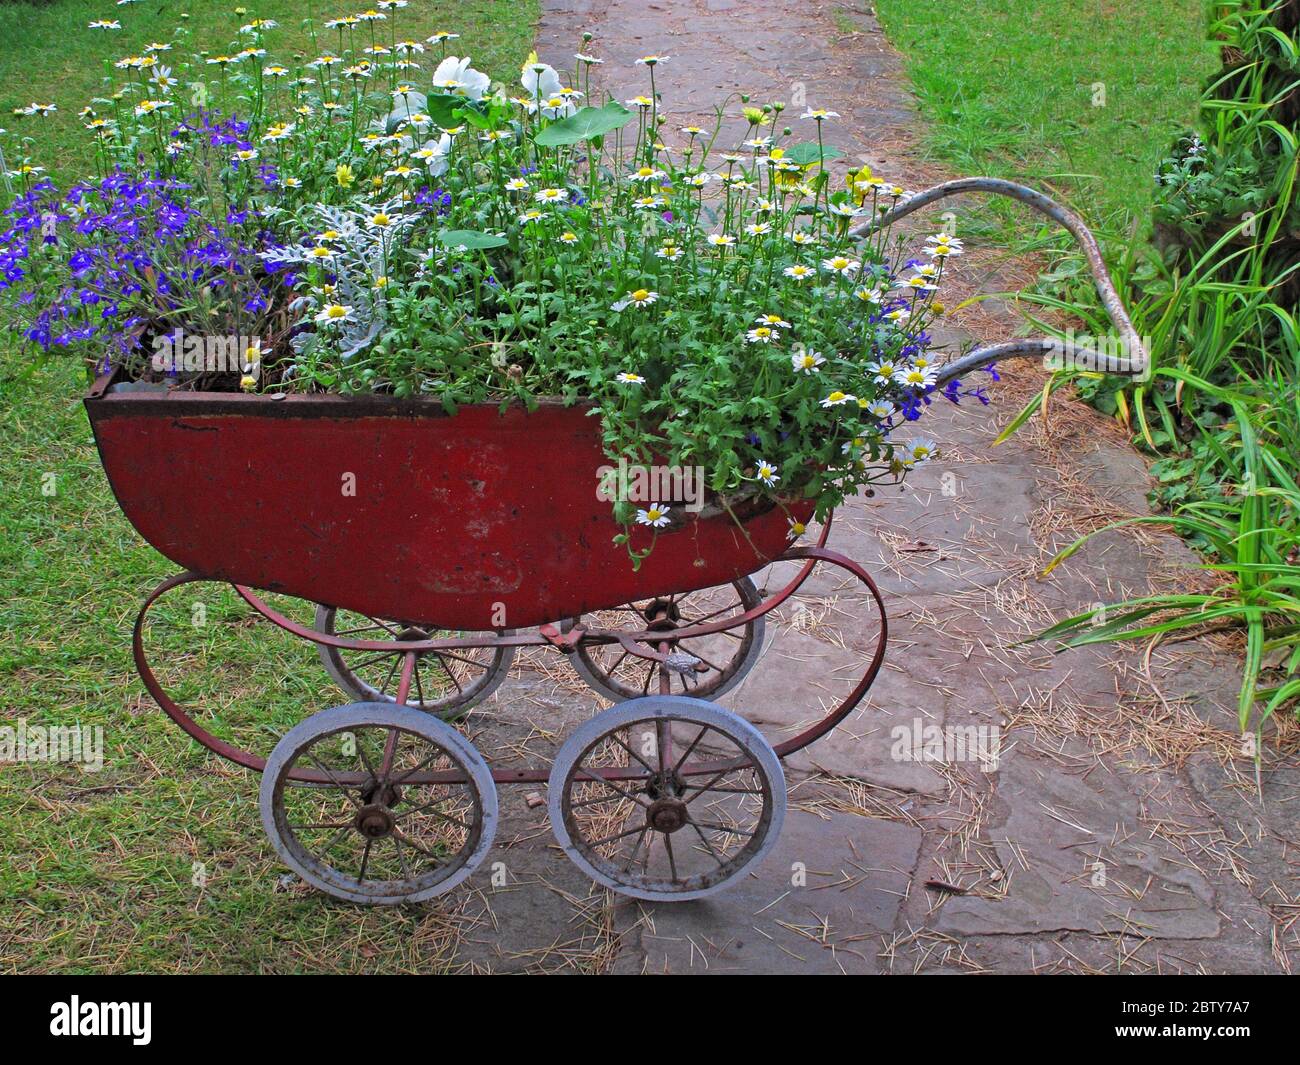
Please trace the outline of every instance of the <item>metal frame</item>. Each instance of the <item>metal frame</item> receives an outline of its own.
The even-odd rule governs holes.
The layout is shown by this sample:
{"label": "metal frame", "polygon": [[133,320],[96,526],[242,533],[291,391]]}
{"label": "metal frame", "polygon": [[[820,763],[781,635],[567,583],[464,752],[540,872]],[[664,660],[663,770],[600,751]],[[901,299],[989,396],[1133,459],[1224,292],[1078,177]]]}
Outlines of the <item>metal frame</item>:
{"label": "metal frame", "polygon": [[[749,623],[781,605],[799,590],[817,564],[826,563],[846,570],[867,587],[880,614],[880,631],[863,677],[845,699],[818,722],[774,748],[781,759],[804,748],[831,730],[859,704],[882,667],[887,639],[887,620],[882,595],[869,574],[857,562],[824,546],[830,528],[826,522],[818,545],[791,549],[777,561],[801,561],[805,563],[785,587],[744,613],[709,623],[666,632],[645,630],[633,633],[576,627],[562,633],[556,624],[543,625],[536,633],[482,634],[453,638],[404,642],[346,639],[318,632],[282,615],[245,586],[233,586],[240,596],[262,616],[289,633],[317,644],[357,651],[403,653],[404,659],[396,698],[398,706],[407,704],[416,659],[420,653],[458,648],[551,646],[570,654],[579,641],[621,644],[629,653],[660,664],[661,694],[670,694],[672,647],[680,640],[709,635]],[[134,624],[132,646],[136,670],[155,701],[186,734],[212,752],[242,767],[262,773],[266,765],[264,758],[212,735],[165,691],[148,662],[144,645],[145,620],[153,605],[168,592],[182,585],[206,580],[201,574],[182,572],[161,582],[144,602]],[[496,784],[536,784],[548,781],[550,768],[494,769],[491,776]],[[324,777],[312,770],[294,769],[291,779],[304,783],[324,783]],[[413,776],[412,783],[450,782],[458,779],[443,772]],[[710,762],[685,766],[684,774],[714,773],[718,767]],[[638,771],[630,768],[626,775],[635,776]]]}
{"label": "metal frame", "polygon": [[969,193],[982,193],[1005,196],[1023,203],[1057,222],[1072,235],[1081,248],[1103,305],[1119,333],[1128,357],[1120,359],[1071,342],[1041,338],[1014,340],[980,348],[941,367],[937,379],[938,388],[966,373],[1005,359],[1023,357],[1064,356],[1098,371],[1124,376],[1145,377],[1150,370],[1150,356],[1135,329],[1110,278],[1097,241],[1080,216],[1037,190],[1002,179],[969,177],[945,182],[907,199],[876,219],[852,228],[850,234],[859,239],[945,197]]}

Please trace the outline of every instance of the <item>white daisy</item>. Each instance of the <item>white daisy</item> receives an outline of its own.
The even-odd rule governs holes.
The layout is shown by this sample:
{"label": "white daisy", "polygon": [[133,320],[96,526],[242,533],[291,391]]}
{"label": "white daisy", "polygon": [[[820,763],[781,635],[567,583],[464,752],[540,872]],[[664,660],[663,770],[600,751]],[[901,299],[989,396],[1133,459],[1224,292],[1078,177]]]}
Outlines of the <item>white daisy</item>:
{"label": "white daisy", "polygon": [[937,447],[934,441],[928,439],[920,438],[906,445],[902,456],[904,464],[910,467],[923,465],[937,454]]}
{"label": "white daisy", "polygon": [[911,389],[925,389],[933,386],[936,380],[935,371],[913,367],[903,371],[896,379],[902,386]]}
{"label": "white daisy", "polygon": [[339,324],[353,321],[355,316],[352,307],[342,304],[325,304],[315,317],[315,322],[324,325]]}
{"label": "white daisy", "polygon": [[652,504],[649,508],[637,510],[636,520],[640,524],[658,528],[669,524],[669,516],[670,508],[659,504]]}
{"label": "white daisy", "polygon": [[824,358],[818,351],[810,349],[800,352],[791,355],[792,368],[795,372],[805,374],[820,373],[820,367],[826,362]]}
{"label": "white daisy", "polygon": [[631,305],[639,308],[645,307],[657,301],[658,293],[654,291],[642,288],[629,292],[626,297],[611,306],[611,310],[620,311]]}
{"label": "white daisy", "polygon": [[769,487],[774,487],[780,479],[777,466],[769,463],[765,460],[759,459],[756,469],[756,478]]}
{"label": "white daisy", "polygon": [[859,268],[860,263],[845,256],[833,256],[822,260],[821,265],[827,271],[843,276],[847,276],[855,272]]}

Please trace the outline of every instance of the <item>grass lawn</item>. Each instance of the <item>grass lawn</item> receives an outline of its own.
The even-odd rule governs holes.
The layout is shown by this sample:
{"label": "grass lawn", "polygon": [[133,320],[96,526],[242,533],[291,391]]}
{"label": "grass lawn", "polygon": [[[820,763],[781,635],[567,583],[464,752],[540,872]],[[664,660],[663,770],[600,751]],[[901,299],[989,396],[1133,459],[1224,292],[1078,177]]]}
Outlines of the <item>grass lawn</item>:
{"label": "grass lawn", "polygon": [[[104,478],[80,402],[85,376],[70,362],[33,367],[28,355],[0,350],[0,467],[7,471],[0,511],[0,724],[102,726],[105,767],[95,774],[69,764],[0,764],[0,971],[429,971],[440,966],[453,919],[442,905],[382,912],[339,904],[289,886],[258,822],[257,777],[206,754],[163,717],[133,673],[130,626],[145,592],[175,568],[139,539],[121,515]],[[206,708],[205,727],[267,754],[278,736],[307,713],[347,701],[330,683],[313,649],[258,622],[232,591],[205,586],[176,595],[150,631],[152,655],[178,697]],[[71,0],[51,5],[8,4],[0,9],[0,99],[6,108],[33,101],[57,103],[59,111],[41,126],[41,161],[51,169],[80,174],[87,155],[76,113],[96,89],[102,60],[169,37],[178,12],[189,8],[197,39],[223,48],[240,20],[226,5],[160,2],[121,6]],[[509,77],[529,49],[537,3],[421,3],[404,12],[408,34],[422,38],[440,28],[457,29],[486,68]],[[307,42],[300,18],[340,13],[315,3],[282,3],[258,13],[282,22],[281,41]],[[87,20],[117,16],[129,29],[117,37],[85,30]]]}
{"label": "grass lawn", "polygon": [[[13,2],[0,5],[0,124],[10,131],[0,141],[11,168],[26,154],[55,175],[81,177],[91,165],[94,151],[77,113],[106,87],[123,81],[123,72],[112,68],[116,59],[140,54],[150,42],[172,42],[178,26],[186,36],[185,51],[230,53],[239,27],[258,17],[274,19],[280,26],[270,34],[266,63],[277,62],[290,67],[295,56],[310,58],[338,45],[336,32],[322,28],[325,20],[353,12],[350,5],[319,0],[275,0],[263,4],[181,0],[149,0],[117,6],[110,0],[58,0],[52,3]],[[530,48],[538,9],[537,0],[464,0],[458,4],[437,0],[418,0],[397,15],[398,37],[422,40],[442,28],[461,34],[459,54],[471,53],[478,68],[512,80]],[[58,112],[46,118],[13,116],[13,109],[33,102],[57,104]],[[90,30],[87,24],[97,20],[118,20],[121,30]],[[35,147],[21,143],[27,136],[38,139]],[[433,69],[426,56],[426,78]],[[247,37],[237,47],[249,46]]]}
{"label": "grass lawn", "polygon": [[1191,125],[1202,81],[1216,68],[1215,48],[1207,39],[1207,19],[1203,0],[1034,0],[970,0],[966,3],[877,0],[875,7],[890,41],[902,52],[929,125],[929,147],[954,170],[1003,177],[1058,189],[1084,210],[1090,221],[1125,230],[1135,217],[1144,221],[1150,204],[1155,165],[1179,130]]}

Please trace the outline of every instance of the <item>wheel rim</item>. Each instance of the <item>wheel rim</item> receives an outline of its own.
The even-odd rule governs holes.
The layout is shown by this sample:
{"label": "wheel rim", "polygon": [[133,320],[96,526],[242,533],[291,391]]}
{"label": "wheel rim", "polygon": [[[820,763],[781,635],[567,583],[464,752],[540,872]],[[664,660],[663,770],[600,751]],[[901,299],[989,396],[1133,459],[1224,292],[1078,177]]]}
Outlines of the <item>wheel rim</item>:
{"label": "wheel rim", "polygon": [[[416,659],[408,701],[404,704],[448,720],[456,718],[489,696],[504,681],[513,658],[514,647],[486,647],[422,653]],[[328,673],[344,692],[363,702],[397,703],[395,696],[404,656],[399,652],[350,651],[318,644],[318,652]],[[411,641],[435,638],[429,629],[323,606],[317,606],[315,624],[317,631],[335,636],[382,641]]]}
{"label": "wheel rim", "polygon": [[[674,630],[739,615],[758,605],[763,599],[752,581],[747,577],[727,585],[627,604],[614,610],[598,612],[583,619],[593,628],[612,629],[661,630],[668,638]],[[716,699],[739,684],[754,665],[762,649],[766,623],[761,616],[746,624],[708,636],[672,642],[673,648],[694,656],[705,665],[704,671],[671,674],[672,693],[703,699]],[[635,656],[618,644],[597,644],[579,641],[572,659],[575,668],[593,690],[616,702],[658,693],[659,664]]]}
{"label": "wheel rim", "polygon": [[[471,874],[489,850],[497,819],[496,794],[490,771],[477,751],[450,726],[408,707],[371,703],[334,708],[301,722],[280,741],[268,761],[261,790],[263,824],[279,855],[307,882],[333,896],[353,902],[387,904],[422,901],[450,890]],[[297,786],[288,779],[295,768],[316,772],[323,782]],[[439,773],[439,782],[421,782],[420,777]]]}
{"label": "wheel rim", "polygon": [[602,713],[575,732],[561,750],[550,778],[552,828],[569,856],[596,881],[627,895],[647,900],[678,901],[706,896],[724,888],[762,858],[776,842],[785,811],[785,783],[779,762],[767,741],[747,722],[708,702],[683,697],[655,696],[626,702]]}

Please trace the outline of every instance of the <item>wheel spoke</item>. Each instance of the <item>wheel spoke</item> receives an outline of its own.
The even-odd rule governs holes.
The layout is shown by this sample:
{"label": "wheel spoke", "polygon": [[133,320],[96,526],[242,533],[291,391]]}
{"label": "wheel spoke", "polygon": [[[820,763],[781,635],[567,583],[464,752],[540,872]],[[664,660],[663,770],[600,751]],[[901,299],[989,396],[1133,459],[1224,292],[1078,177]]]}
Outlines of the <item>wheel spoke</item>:
{"label": "wheel spoke", "polygon": [[419,808],[403,811],[400,815],[394,814],[399,820],[413,816],[428,815],[454,825],[467,831],[472,831],[472,825],[433,808],[434,806],[448,800],[444,798],[428,804]]}
{"label": "wheel spoke", "polygon": [[735,610],[737,606],[741,607],[741,611],[743,614],[743,603],[733,603],[725,606],[708,614],[698,617],[683,622],[683,627],[693,627],[699,625],[705,624],[714,618],[730,610]]}
{"label": "wheel spoke", "polygon": [[636,858],[637,854],[640,850],[642,842],[645,840],[649,830],[648,826],[643,826],[640,831],[640,834],[627,861],[622,867],[624,871],[629,871]]}
{"label": "wheel spoke", "polygon": [[599,778],[600,782],[618,793],[622,797],[631,801],[638,805],[648,809],[650,804],[639,797],[620,788],[607,779]]}
{"label": "wheel spoke", "polygon": [[364,767],[373,779],[377,781],[378,775],[375,771],[364,749],[364,746],[359,737],[354,737],[357,753]]}
{"label": "wheel spoke", "polygon": [[726,863],[705,836],[699,825],[693,822],[689,822],[699,838],[720,868],[725,868]]}
{"label": "wheel spoke", "polygon": [[616,794],[594,799],[590,799],[580,802],[571,804],[569,809],[578,809],[610,802],[622,799],[623,795]]}
{"label": "wheel spoke", "polygon": [[353,824],[350,822],[341,827],[340,831],[334,835],[320,851],[322,855],[326,854],[345,838],[353,829]]}
{"label": "wheel spoke", "polygon": [[401,663],[401,655],[394,654],[391,668],[382,686],[378,690],[381,695],[386,695],[389,687],[392,683],[396,675]]}
{"label": "wheel spoke", "polygon": [[412,668],[412,674],[417,696],[417,706],[425,706],[425,698],[423,692],[419,669],[420,657],[416,656]]}
{"label": "wheel spoke", "polygon": [[395,785],[400,784],[428,765],[433,761],[446,753],[442,749],[435,746],[430,754],[419,762],[414,768],[405,772],[399,777],[391,782]]}
{"label": "wheel spoke", "polygon": [[421,844],[398,828],[394,827],[392,831],[394,838],[405,842],[414,849],[418,851],[436,862],[439,860],[437,856],[426,848]]}
{"label": "wheel spoke", "polygon": [[[721,674],[725,672],[724,668],[717,665],[691,645],[691,641],[688,640],[679,642],[679,647],[702,662],[715,672]],[[689,645],[690,650],[686,650]]]}
{"label": "wheel spoke", "polygon": [[383,760],[381,764],[381,776],[379,782],[381,787],[389,783],[389,779],[400,742],[400,731],[396,728],[388,728],[388,737],[385,744]]}
{"label": "wheel spoke", "polygon": [[331,634],[340,638],[356,635],[367,632],[382,631],[388,631],[384,627],[374,624],[346,630],[341,630],[333,629]]}
{"label": "wheel spoke", "polygon": [[692,819],[691,823],[702,829],[708,829],[731,834],[742,835],[748,837],[753,836],[755,832],[736,827],[710,822],[700,821]]}
{"label": "wheel spoke", "polygon": [[686,749],[679,760],[673,767],[673,773],[679,771],[686,760],[709,730],[709,726],[703,725],[696,737]]}
{"label": "wheel spoke", "polygon": [[348,666],[349,671],[355,674],[360,670],[390,657],[397,658],[400,662],[400,652],[384,651],[373,653],[368,657],[353,663]]}
{"label": "wheel spoke", "polygon": [[611,677],[616,673],[618,669],[629,656],[631,652],[624,649],[619,657],[607,671]]}
{"label": "wheel spoke", "polygon": [[718,772],[703,786],[686,783],[685,787],[689,790],[693,790],[697,793],[686,800],[688,805],[713,788],[716,783],[729,773],[752,768],[749,763],[739,766],[729,766]]}
{"label": "wheel spoke", "polygon": [[400,633],[400,629],[394,627],[382,619],[374,618],[368,615],[363,615],[377,627],[381,628],[396,638]]}
{"label": "wheel spoke", "polygon": [[361,804],[358,798],[351,795],[350,791],[334,776],[333,772],[324,766],[311,751],[307,750],[303,752],[316,768],[328,777],[333,787],[342,792],[347,799],[355,806],[360,808]]}
{"label": "wheel spoke", "polygon": [[680,881],[680,877],[678,873],[672,843],[672,838],[671,834],[664,833],[663,840],[669,863],[672,879],[675,883]]}
{"label": "wheel spoke", "polygon": [[658,770],[647,762],[619,737],[611,733],[609,737],[647,770],[652,775],[656,774]]}
{"label": "wheel spoke", "polygon": [[402,848],[400,835],[395,830],[392,835],[401,869],[403,874],[403,878],[408,881],[412,879],[403,849]]}
{"label": "wheel spoke", "polygon": [[638,832],[644,831],[645,826],[637,826],[630,829],[603,838],[599,840],[591,841],[587,845],[593,848],[621,839]]}
{"label": "wheel spoke", "polygon": [[435,653],[435,656],[444,671],[452,681],[452,683],[456,686],[458,693],[463,694],[463,689],[459,681],[456,677],[454,673],[447,664],[442,655]]}
{"label": "wheel spoke", "polygon": [[373,842],[372,838],[367,838],[365,842],[362,860],[358,879],[358,883],[363,883],[366,878],[366,874]]}
{"label": "wheel spoke", "polygon": [[451,652],[446,650],[437,650],[427,652],[440,658],[451,659],[482,670],[489,668],[490,663],[485,663],[472,658],[468,658]]}

